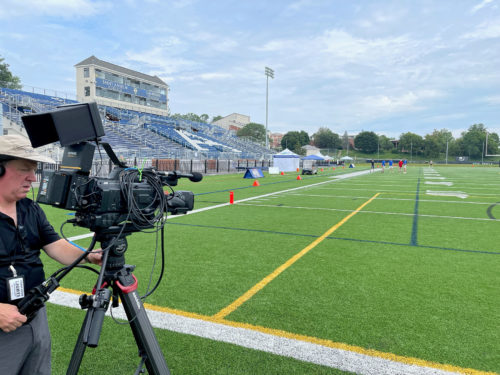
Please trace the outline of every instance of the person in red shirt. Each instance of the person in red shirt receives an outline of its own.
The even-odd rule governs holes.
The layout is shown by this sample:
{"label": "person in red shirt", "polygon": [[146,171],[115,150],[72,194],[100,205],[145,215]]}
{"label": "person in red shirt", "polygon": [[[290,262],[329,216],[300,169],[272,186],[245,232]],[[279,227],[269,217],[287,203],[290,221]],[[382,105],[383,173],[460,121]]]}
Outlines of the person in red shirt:
{"label": "person in red shirt", "polygon": [[402,170],[403,162],[403,160],[400,160],[398,164],[399,166],[399,172],[403,171]]}

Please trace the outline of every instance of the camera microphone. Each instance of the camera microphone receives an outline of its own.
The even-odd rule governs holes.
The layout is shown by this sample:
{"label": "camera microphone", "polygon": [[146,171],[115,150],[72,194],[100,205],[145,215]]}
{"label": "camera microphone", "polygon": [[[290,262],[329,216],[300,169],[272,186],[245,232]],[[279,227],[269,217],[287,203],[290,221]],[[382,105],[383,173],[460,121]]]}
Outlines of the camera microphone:
{"label": "camera microphone", "polygon": [[159,174],[171,179],[186,178],[193,182],[198,182],[202,180],[203,176],[201,173],[197,172],[187,173],[182,173],[177,171],[174,171],[170,172],[156,172]]}

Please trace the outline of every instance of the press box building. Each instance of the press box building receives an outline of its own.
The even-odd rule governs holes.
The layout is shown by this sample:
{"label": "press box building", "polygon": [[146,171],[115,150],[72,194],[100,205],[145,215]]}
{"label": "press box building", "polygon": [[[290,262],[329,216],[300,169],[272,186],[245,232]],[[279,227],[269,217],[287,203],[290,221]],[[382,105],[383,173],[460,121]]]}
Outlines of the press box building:
{"label": "press box building", "polygon": [[152,76],[126,68],[101,60],[94,56],[92,56],[75,65],[76,71],[76,78],[77,100],[80,102],[88,102],[95,101],[97,104],[165,116],[169,116],[168,99],[168,92],[169,88],[166,83],[156,76]]}

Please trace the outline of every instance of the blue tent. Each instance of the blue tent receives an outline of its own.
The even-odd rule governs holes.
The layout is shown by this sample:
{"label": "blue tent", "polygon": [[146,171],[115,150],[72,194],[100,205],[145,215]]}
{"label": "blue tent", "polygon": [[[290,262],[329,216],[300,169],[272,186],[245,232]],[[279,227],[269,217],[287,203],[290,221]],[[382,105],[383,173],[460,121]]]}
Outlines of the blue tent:
{"label": "blue tent", "polygon": [[309,155],[305,157],[301,160],[324,160],[324,158],[318,155]]}

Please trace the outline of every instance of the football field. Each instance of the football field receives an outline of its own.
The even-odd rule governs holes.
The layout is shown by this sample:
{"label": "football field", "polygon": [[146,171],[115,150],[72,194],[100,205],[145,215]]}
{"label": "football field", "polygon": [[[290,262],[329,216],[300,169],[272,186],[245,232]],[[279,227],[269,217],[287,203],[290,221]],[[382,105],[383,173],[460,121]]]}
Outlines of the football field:
{"label": "football field", "polygon": [[[371,173],[365,166],[349,169],[326,167],[316,175],[297,177],[298,173],[267,175],[254,187],[253,180],[237,175],[206,176],[200,183],[181,181],[176,189],[195,192],[195,211],[183,216],[168,216],[165,234],[165,275],[157,291],[145,300],[157,336],[172,374],[440,374],[448,372],[476,374],[500,372],[500,167],[453,167],[439,166],[410,166],[406,174],[397,170]],[[64,373],[85,314],[67,306],[77,306],[79,293],[90,293],[96,280],[96,274],[75,269],[61,283],[61,288],[50,298],[49,315],[53,339],[53,366],[55,374]],[[138,362],[137,349],[128,325],[109,317],[105,319],[99,347],[86,350],[81,373],[132,374]],[[154,234],[135,233],[128,237],[127,263],[135,265],[141,295],[158,279],[160,267],[159,241]],[[64,210],[43,206],[56,231],[69,216]],[[63,233],[68,237],[89,233],[85,229],[66,225]],[[46,259],[46,276],[60,267]],[[123,318],[119,309],[114,309],[114,319]],[[230,191],[234,193],[235,204],[228,204]],[[83,246],[89,244],[89,238],[77,241]]]}

